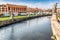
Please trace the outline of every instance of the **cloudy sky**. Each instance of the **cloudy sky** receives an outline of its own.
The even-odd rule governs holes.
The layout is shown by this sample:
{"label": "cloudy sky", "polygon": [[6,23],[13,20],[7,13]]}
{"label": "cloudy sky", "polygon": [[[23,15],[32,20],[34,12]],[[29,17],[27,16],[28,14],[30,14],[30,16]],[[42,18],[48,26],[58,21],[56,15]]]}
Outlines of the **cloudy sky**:
{"label": "cloudy sky", "polygon": [[36,8],[34,7],[41,8],[43,9],[44,8],[52,8],[53,6],[53,4],[57,2],[58,3],[58,7],[60,7],[60,0],[0,0],[0,4],[8,4],[6,3],[12,4],[23,5],[27,5],[25,6]]}

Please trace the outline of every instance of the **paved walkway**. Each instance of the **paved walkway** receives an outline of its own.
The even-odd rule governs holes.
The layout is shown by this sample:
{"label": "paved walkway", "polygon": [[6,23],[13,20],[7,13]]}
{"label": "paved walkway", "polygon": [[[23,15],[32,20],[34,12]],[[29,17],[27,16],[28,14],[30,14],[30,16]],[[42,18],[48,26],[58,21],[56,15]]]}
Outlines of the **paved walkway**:
{"label": "paved walkway", "polygon": [[54,13],[51,19],[51,24],[53,35],[56,35],[57,40],[60,40],[60,25],[57,20],[56,17],[56,15]]}

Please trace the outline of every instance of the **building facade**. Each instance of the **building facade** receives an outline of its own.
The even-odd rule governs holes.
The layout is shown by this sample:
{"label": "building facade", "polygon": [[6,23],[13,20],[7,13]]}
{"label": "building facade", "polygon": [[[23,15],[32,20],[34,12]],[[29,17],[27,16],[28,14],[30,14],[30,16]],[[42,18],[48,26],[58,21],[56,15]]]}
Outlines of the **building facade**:
{"label": "building facade", "polygon": [[34,14],[38,12],[40,10],[37,8],[27,8],[27,12],[31,14]]}
{"label": "building facade", "polygon": [[10,14],[12,11],[15,15],[16,14],[26,13],[27,9],[27,6],[18,5],[10,4],[5,4],[7,5],[2,4],[1,6],[0,4],[0,15],[6,14],[6,13]]}

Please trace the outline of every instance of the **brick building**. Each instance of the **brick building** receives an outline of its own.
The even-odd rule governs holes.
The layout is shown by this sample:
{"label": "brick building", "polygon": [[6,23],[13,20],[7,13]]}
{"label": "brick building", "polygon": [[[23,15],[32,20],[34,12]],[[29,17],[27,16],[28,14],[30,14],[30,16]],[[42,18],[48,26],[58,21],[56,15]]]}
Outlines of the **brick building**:
{"label": "brick building", "polygon": [[27,8],[27,12],[33,14],[38,13],[36,12],[41,11],[37,8]]}
{"label": "brick building", "polygon": [[10,4],[5,4],[7,5],[2,4],[1,6],[0,4],[0,15],[6,14],[6,13],[10,14],[12,12],[16,14],[26,13],[27,9],[27,6],[18,5]]}

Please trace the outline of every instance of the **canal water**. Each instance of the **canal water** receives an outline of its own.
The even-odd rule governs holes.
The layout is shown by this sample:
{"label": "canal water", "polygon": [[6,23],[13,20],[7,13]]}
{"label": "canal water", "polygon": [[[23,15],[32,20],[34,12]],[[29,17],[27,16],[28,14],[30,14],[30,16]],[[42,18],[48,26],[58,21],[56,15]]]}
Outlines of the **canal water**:
{"label": "canal water", "polygon": [[52,36],[51,32],[50,19],[49,15],[48,17],[41,17],[29,20],[21,22],[21,23],[14,24],[0,29],[0,40],[51,40],[51,34]]}

